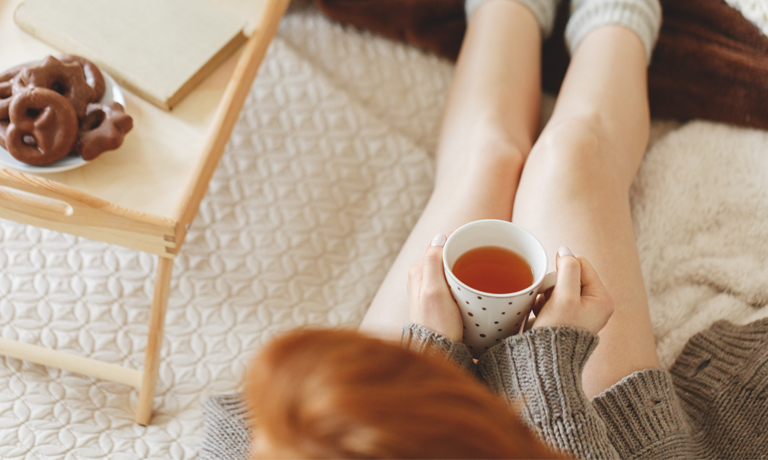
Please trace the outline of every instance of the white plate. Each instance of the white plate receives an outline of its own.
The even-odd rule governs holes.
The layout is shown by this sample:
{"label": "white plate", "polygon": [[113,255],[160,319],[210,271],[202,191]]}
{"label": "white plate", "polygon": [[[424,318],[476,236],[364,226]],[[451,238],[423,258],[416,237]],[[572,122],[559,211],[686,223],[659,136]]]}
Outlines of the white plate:
{"label": "white plate", "polygon": [[[34,166],[21,162],[16,159],[6,150],[0,147],[0,165],[24,172],[39,173],[56,173],[71,170],[82,166],[89,163],[79,156],[68,155],[62,159],[56,162],[46,166]],[[106,87],[104,95],[99,102],[104,104],[108,104],[112,102],[117,102],[125,107],[125,100],[121,89],[114,79],[106,73],[102,71]],[[35,63],[27,63],[26,65]]]}

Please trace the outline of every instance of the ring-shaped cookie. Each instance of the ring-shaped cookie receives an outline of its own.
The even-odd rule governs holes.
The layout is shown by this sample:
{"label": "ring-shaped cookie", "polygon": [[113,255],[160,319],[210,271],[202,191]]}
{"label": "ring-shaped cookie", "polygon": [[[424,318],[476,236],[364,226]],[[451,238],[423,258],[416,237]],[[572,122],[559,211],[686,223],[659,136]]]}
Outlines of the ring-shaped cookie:
{"label": "ring-shaped cookie", "polygon": [[10,122],[6,120],[0,120],[0,148],[6,149],[7,150],[6,142],[5,141],[7,129]]}
{"label": "ring-shaped cookie", "polygon": [[13,98],[13,93],[4,98],[0,93],[0,121],[5,121],[9,120],[9,110],[10,104]]}
{"label": "ring-shaped cookie", "polygon": [[122,105],[116,102],[108,104],[93,103],[88,105],[86,116],[81,120],[79,136],[74,150],[80,154],[83,159],[87,161],[93,160],[105,151],[117,149],[122,144],[124,136],[133,128],[132,118],[125,113]]}
{"label": "ring-shaped cookie", "polygon": [[93,100],[88,102],[98,102],[104,95],[106,88],[105,80],[101,71],[94,63],[80,56],[70,55],[61,55],[59,58],[62,63],[77,63],[82,67],[87,84],[94,89],[95,95]]}
{"label": "ring-shaped cookie", "polygon": [[39,65],[25,68],[21,72],[18,76],[16,82],[20,87],[33,87],[49,89],[65,97],[73,106],[78,118],[84,116],[87,104],[95,100],[95,91],[86,81],[84,72],[79,63],[63,63],[52,56],[47,56]]}
{"label": "ring-shaped cookie", "polygon": [[0,73],[0,121],[8,121],[8,110],[14,91],[13,85],[17,76],[24,67],[25,66],[17,66]]}
{"label": "ring-shaped cookie", "polygon": [[9,111],[10,119],[5,138],[6,148],[13,157],[22,162],[36,166],[45,166],[64,158],[72,149],[76,141],[78,130],[78,122],[76,114],[72,106],[65,97],[51,90],[42,88],[31,88],[18,93],[12,100]]}
{"label": "ring-shaped cookie", "polygon": [[13,93],[13,80],[21,70],[23,66],[17,66],[0,73],[0,148],[6,148],[5,138],[6,136],[6,132],[9,122],[9,108]]}
{"label": "ring-shaped cookie", "polygon": [[27,65],[21,65],[8,69],[0,73],[0,82],[5,82],[9,81],[17,75],[23,68],[28,67]]}

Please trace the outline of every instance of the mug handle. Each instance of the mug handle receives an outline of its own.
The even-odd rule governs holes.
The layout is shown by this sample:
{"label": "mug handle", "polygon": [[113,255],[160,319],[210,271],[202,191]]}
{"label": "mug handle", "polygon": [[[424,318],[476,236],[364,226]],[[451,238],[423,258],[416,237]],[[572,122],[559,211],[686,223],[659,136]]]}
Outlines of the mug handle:
{"label": "mug handle", "polygon": [[557,271],[553,271],[546,274],[542,281],[540,286],[539,293],[543,293],[551,289],[555,286],[557,279]]}

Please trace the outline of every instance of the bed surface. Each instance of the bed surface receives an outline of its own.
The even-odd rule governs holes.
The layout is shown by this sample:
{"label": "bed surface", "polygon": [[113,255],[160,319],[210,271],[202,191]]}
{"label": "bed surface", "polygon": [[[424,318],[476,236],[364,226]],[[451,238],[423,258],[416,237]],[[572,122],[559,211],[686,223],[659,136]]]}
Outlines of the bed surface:
{"label": "bed surface", "polygon": [[[299,3],[286,17],[264,62],[180,256],[175,261],[153,423],[145,428],[132,422],[137,393],[131,388],[7,358],[0,358],[0,458],[196,459],[202,435],[201,403],[210,395],[236,391],[248,360],[259,346],[278,333],[301,325],[356,326],[429,195],[433,177],[433,160],[440,112],[451,77],[452,64],[414,49],[328,22],[310,7]],[[662,365],[670,366],[689,336],[724,318],[742,324],[768,314],[768,133],[697,121],[682,123],[655,120],[651,145],[631,193],[635,227]],[[143,361],[155,260],[146,254],[0,220],[0,324],[3,336],[138,368]],[[728,0],[745,9],[762,29],[768,32],[768,13],[748,0]]]}

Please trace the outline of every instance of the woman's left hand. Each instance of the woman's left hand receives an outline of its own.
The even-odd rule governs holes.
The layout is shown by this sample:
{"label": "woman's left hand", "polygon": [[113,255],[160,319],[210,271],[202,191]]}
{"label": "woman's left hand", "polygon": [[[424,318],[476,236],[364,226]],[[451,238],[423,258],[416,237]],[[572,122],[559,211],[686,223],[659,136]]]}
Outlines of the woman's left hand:
{"label": "woman's left hand", "polygon": [[438,233],[433,239],[424,256],[409,269],[407,286],[409,298],[411,322],[421,325],[456,342],[462,342],[463,326],[459,309],[450,292],[444,273],[442,252],[447,236]]}

